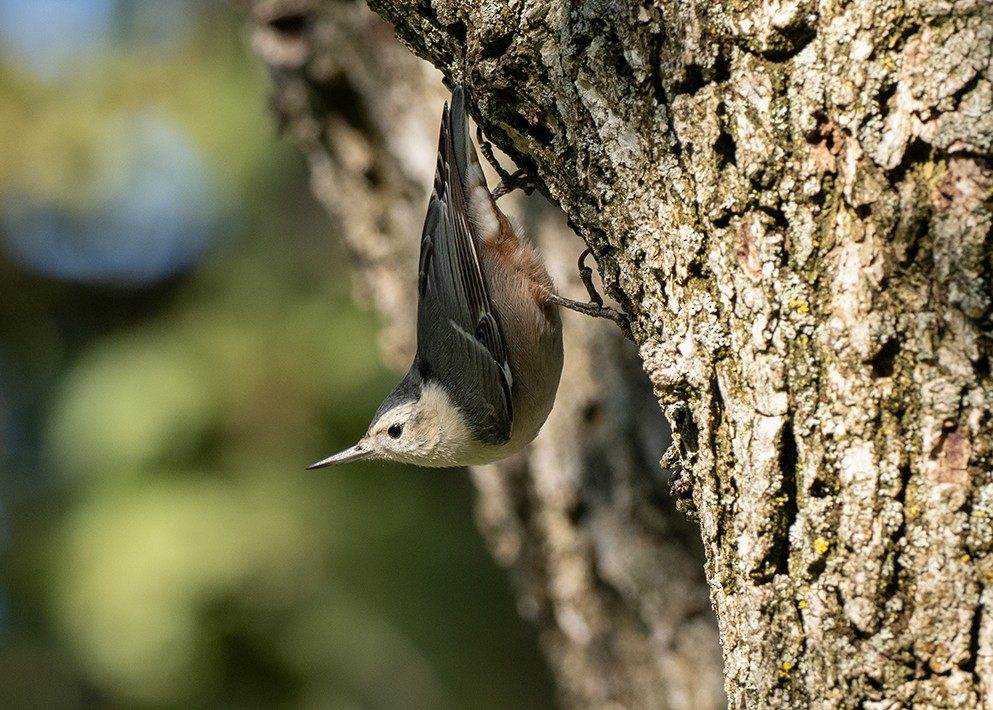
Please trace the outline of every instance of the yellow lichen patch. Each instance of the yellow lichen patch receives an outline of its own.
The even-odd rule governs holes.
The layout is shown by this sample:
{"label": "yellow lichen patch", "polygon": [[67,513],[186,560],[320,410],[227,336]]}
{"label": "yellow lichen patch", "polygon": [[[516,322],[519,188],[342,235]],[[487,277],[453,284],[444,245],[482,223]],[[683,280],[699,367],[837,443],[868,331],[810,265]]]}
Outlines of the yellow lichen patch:
{"label": "yellow lichen patch", "polygon": [[779,675],[780,679],[787,680],[791,678],[791,673],[793,666],[789,661],[784,661],[781,666],[779,670]]}

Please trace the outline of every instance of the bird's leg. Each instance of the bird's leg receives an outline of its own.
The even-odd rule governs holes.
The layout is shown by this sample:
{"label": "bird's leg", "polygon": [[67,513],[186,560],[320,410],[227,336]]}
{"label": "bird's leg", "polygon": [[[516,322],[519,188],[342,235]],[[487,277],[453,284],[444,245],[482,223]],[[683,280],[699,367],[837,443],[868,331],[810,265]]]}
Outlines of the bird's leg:
{"label": "bird's leg", "polygon": [[585,265],[585,260],[587,256],[591,254],[591,248],[587,247],[581,254],[578,260],[578,268],[581,279],[586,289],[592,303],[594,303],[598,306],[603,306],[603,299],[597,291],[592,278],[593,271],[591,267]]}
{"label": "bird's leg", "polygon": [[551,293],[548,298],[552,303],[589,316],[609,319],[615,322],[621,329],[626,338],[634,340],[628,319],[626,315],[614,309],[604,306],[602,298],[596,290],[592,280],[592,268],[585,266],[585,259],[592,251],[587,247],[580,256],[578,263],[580,275],[591,300],[589,303],[583,303]]}
{"label": "bird's leg", "polygon": [[530,195],[535,190],[535,184],[522,168],[505,178],[490,192],[495,200],[517,189],[521,189],[524,193]]}
{"label": "bird's leg", "polygon": [[516,189],[521,189],[527,194],[531,194],[536,187],[523,170],[517,170],[512,174],[507,172],[499,163],[494,156],[491,143],[483,137],[482,129],[477,125],[476,129],[477,139],[481,152],[497,173],[501,179],[497,185],[491,192],[492,198],[496,200]]}
{"label": "bird's leg", "polygon": [[562,307],[570,309],[588,316],[604,318],[614,321],[621,329],[626,338],[633,340],[627,316],[621,312],[605,306],[599,306],[594,303],[584,303],[563,297],[553,293],[549,295],[550,302]]}

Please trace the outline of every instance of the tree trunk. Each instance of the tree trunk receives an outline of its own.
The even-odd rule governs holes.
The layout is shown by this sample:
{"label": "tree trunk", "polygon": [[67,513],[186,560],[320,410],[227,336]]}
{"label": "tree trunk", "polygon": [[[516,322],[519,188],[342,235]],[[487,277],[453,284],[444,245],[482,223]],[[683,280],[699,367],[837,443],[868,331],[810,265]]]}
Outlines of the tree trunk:
{"label": "tree trunk", "polygon": [[[471,89],[473,113],[496,143],[532,174],[592,247],[607,289],[629,313],[645,371],[675,431],[676,493],[697,518],[724,651],[724,684],[732,707],[993,707],[993,383],[991,379],[993,268],[993,5],[987,2],[717,3],[519,2],[476,5],[463,0],[418,3],[373,1],[413,50]],[[549,426],[525,458],[473,472],[481,491],[480,517],[496,555],[519,573],[522,605],[540,624],[566,703],[571,707],[708,708],[723,702],[709,681],[716,665],[689,534],[673,515],[661,472],[643,459],[665,429],[638,400],[623,347],[597,324],[569,322],[567,352],[574,355]],[[409,346],[416,240],[434,159],[408,147],[412,133],[437,123],[437,104],[425,114],[417,100],[428,80],[392,50],[368,65],[359,24],[369,37],[384,31],[353,3],[255,2],[258,46],[275,71],[279,105],[310,156],[317,190],[344,225],[374,299]],[[557,256],[574,244],[548,237],[554,277],[569,280]],[[354,93],[361,109],[329,111]],[[337,179],[357,165],[366,185]]]}

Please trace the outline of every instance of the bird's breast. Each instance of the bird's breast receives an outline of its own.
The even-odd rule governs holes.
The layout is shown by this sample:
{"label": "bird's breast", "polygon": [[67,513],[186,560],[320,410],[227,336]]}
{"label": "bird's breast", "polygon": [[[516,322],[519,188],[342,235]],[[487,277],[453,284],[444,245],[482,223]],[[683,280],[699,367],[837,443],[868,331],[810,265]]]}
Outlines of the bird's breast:
{"label": "bird's breast", "polygon": [[514,419],[511,438],[504,447],[508,454],[518,450],[534,439],[550,412],[557,390],[563,362],[561,322],[557,308],[546,299],[553,288],[552,281],[533,248],[515,236],[484,244],[482,251],[484,272],[487,278],[491,301],[502,331],[513,378],[512,394]]}

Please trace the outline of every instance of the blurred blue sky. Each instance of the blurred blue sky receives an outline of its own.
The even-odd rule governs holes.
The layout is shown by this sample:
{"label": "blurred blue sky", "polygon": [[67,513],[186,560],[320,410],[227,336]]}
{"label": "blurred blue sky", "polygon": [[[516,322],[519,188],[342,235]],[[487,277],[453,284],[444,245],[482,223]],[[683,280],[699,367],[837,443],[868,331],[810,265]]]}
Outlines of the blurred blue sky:
{"label": "blurred blue sky", "polygon": [[[34,176],[44,168],[36,165],[22,185],[16,179],[3,187],[0,206],[0,226],[10,256],[27,268],[57,278],[79,282],[99,281],[134,285],[166,279],[192,266],[220,234],[215,225],[220,217],[216,197],[216,176],[181,124],[153,104],[120,113],[98,129],[81,133],[72,145],[75,187],[84,199],[66,200],[64,195],[34,189]],[[117,51],[159,56],[182,48],[198,6],[179,0],[146,0],[119,2],[111,0],[0,0],[0,55],[7,66],[42,83],[69,86]]]}
{"label": "blurred blue sky", "polygon": [[[4,194],[2,209],[3,230],[11,256],[27,267],[58,278],[74,281],[103,281],[134,285],[162,280],[190,267],[218,235],[215,224],[218,219],[213,176],[204,159],[175,124],[160,114],[150,113],[123,116],[114,121],[107,138],[113,145],[95,145],[89,179],[94,199],[76,210],[65,204],[40,201],[14,187]],[[109,154],[116,154],[112,160],[100,159]]]}
{"label": "blurred blue sky", "polygon": [[[27,2],[16,0],[0,0],[0,36],[4,62],[19,66],[45,80],[69,80],[86,64],[99,59],[105,51],[105,45],[110,42],[115,1],[109,0],[34,0]],[[171,6],[177,3],[166,0],[163,5]]]}
{"label": "blurred blue sky", "polygon": [[4,61],[20,66],[44,80],[70,80],[82,70],[103,59],[110,44],[142,45],[143,49],[176,47],[195,20],[198,6],[214,4],[209,2],[191,3],[183,0],[20,0],[0,0],[0,39]]}

